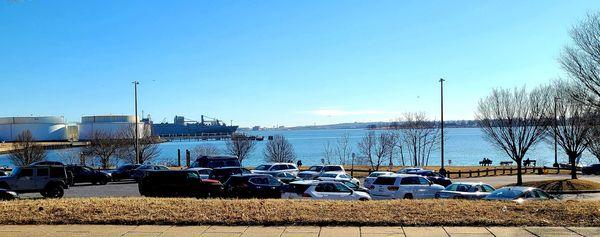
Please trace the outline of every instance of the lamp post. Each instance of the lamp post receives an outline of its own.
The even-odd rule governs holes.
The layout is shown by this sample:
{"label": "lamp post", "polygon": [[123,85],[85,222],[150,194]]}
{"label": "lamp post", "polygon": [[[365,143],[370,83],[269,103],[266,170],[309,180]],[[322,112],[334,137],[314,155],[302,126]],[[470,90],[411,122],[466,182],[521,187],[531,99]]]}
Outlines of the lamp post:
{"label": "lamp post", "polygon": [[354,161],[356,154],[353,152],[351,155],[352,158],[351,163],[351,176],[354,177],[353,175],[354,167]]}
{"label": "lamp post", "polygon": [[139,133],[138,128],[138,105],[137,86],[140,84],[138,83],[140,82],[136,81],[131,82],[134,84],[134,97],[135,117],[135,132],[134,136],[135,146],[135,160],[138,165],[140,163],[139,150],[139,144],[138,137]]}
{"label": "lamp post", "polygon": [[559,165],[557,161],[557,102],[559,98],[558,97],[554,97],[554,161],[555,161],[553,165],[555,167],[559,167]]}
{"label": "lamp post", "polygon": [[446,81],[442,78],[441,77],[439,81],[440,83],[440,94],[441,98],[440,102],[441,108],[441,119],[440,123],[441,131],[441,166],[440,171],[439,169],[440,174],[445,175],[446,171],[444,167],[444,120],[443,113],[444,115],[443,104],[444,106],[443,99],[443,82]]}

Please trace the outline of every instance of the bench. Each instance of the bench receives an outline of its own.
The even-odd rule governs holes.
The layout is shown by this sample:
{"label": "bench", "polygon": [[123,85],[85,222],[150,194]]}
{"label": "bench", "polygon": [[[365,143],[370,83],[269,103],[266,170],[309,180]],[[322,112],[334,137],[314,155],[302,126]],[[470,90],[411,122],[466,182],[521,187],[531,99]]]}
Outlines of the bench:
{"label": "bench", "polygon": [[527,159],[523,161],[523,164],[525,167],[530,166],[534,166],[535,168],[536,164],[536,160],[533,160]]}
{"label": "bench", "polygon": [[481,161],[479,161],[479,164],[482,166],[490,166],[492,164],[492,160],[485,158]]}
{"label": "bench", "polygon": [[513,164],[513,161],[501,161],[500,164],[502,166],[509,166]]}

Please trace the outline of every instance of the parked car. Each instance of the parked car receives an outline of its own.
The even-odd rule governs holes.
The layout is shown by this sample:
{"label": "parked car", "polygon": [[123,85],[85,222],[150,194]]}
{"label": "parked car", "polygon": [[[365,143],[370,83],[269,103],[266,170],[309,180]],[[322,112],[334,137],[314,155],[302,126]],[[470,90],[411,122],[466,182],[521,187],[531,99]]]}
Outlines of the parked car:
{"label": "parked car", "polygon": [[220,168],[214,168],[210,175],[209,174],[209,179],[217,180],[221,182],[221,183],[225,183],[230,177],[231,176],[235,174],[249,174],[252,172],[251,171],[245,168],[239,167],[222,167]]}
{"label": "parked car", "polygon": [[504,187],[496,190],[484,198],[486,200],[507,200],[514,201],[520,203],[527,201],[542,200],[547,200],[554,199],[553,196],[538,188],[532,187],[512,186]]}
{"label": "parked car", "polygon": [[225,195],[228,197],[241,198],[280,198],[282,189],[285,185],[283,183],[272,176],[267,174],[255,174],[240,174],[232,175],[224,184]]}
{"label": "parked car", "polygon": [[394,174],[393,172],[381,171],[375,171],[370,174],[365,178],[363,186],[367,188],[369,188],[373,183],[376,179],[378,177],[384,175],[390,175]]}
{"label": "parked car", "polygon": [[18,194],[16,192],[7,190],[5,189],[0,189],[0,200],[13,200],[18,198]]}
{"label": "parked car", "polygon": [[371,186],[371,196],[375,199],[411,199],[434,198],[437,192],[444,190],[443,186],[436,184],[425,178],[419,175],[401,174],[394,174],[392,175],[383,175],[378,177]]}
{"label": "parked car", "polygon": [[131,171],[131,178],[132,178],[137,182],[141,181],[141,180],[148,170],[149,171],[168,170],[169,170],[169,168],[165,166],[159,165],[143,165]]}
{"label": "parked car", "polygon": [[366,188],[360,186],[350,181],[343,181],[340,183],[342,183],[348,187],[355,191],[359,191],[363,192],[370,193],[370,190]]}
{"label": "parked car", "polygon": [[371,196],[366,192],[356,191],[341,182],[331,181],[304,180],[290,183],[285,189],[281,196],[282,198],[289,199],[298,199],[302,198],[315,199],[344,200],[371,200]]}
{"label": "parked car", "polygon": [[273,176],[282,182],[287,184],[294,181],[302,180],[302,179],[295,175],[291,173],[285,172],[281,172],[283,173],[278,173],[274,175]]}
{"label": "parked car", "polygon": [[72,183],[88,183],[106,185],[111,179],[111,174],[99,171],[87,166],[75,165],[68,165],[64,168],[66,168],[67,172],[71,172],[73,176]]}
{"label": "parked car", "polygon": [[346,173],[345,169],[340,165],[325,165],[322,169],[320,173],[331,172]]}
{"label": "parked car", "polygon": [[358,179],[354,178],[347,174],[334,171],[331,172],[326,172],[321,174],[317,179],[317,180],[324,181],[339,181],[337,182],[349,181],[353,183],[359,187],[360,183]]}
{"label": "parked car", "polygon": [[310,180],[316,178],[321,172],[324,166],[322,165],[313,165],[315,166],[310,166],[308,170],[302,171],[301,170],[298,174],[298,177],[305,180]]}
{"label": "parked car", "polygon": [[58,198],[64,196],[64,189],[68,189],[67,173],[64,166],[40,166],[15,167],[10,176],[0,177],[0,189],[4,189],[16,192],[17,193],[32,193],[39,192],[43,197]]}
{"label": "parked car", "polygon": [[436,198],[449,199],[481,199],[485,197],[495,190],[492,186],[488,184],[480,183],[458,182],[460,183],[454,183],[448,186],[443,190],[436,194]]}
{"label": "parked car", "polygon": [[187,170],[197,171],[202,179],[209,179],[210,174],[212,173],[212,169],[210,168],[188,168]]}
{"label": "parked car", "polygon": [[403,168],[397,171],[396,173],[399,174],[406,174],[410,172],[414,172],[416,171],[423,170],[422,168],[418,167],[406,167],[408,168]]}
{"label": "parked car", "polygon": [[5,171],[0,170],[0,177],[3,176],[8,176],[8,173]]}
{"label": "parked car", "polygon": [[211,197],[220,196],[222,193],[222,185],[218,180],[201,179],[197,171],[185,170],[161,170],[153,171],[148,171],[138,184],[139,191],[142,196],[155,197]]}
{"label": "parked car", "polygon": [[452,184],[451,180],[448,178],[436,172],[429,170],[418,170],[416,171],[409,171],[405,174],[413,174],[420,175],[427,178],[429,180],[436,184],[437,184],[441,185],[445,187],[451,184]]}
{"label": "parked car", "polygon": [[111,174],[113,181],[119,181],[123,179],[131,179],[131,172],[142,165],[140,164],[129,164],[118,167],[115,171],[114,170]]}
{"label": "parked car", "polygon": [[268,174],[275,175],[279,173],[290,173],[295,175],[299,173],[299,169],[297,168],[296,164],[290,163],[274,163],[270,164],[266,164],[257,166],[255,169],[252,170],[251,169],[252,173],[263,174]]}
{"label": "parked car", "polygon": [[29,166],[65,166],[64,163],[57,161],[49,161],[45,160],[47,161],[40,161],[31,163]]}
{"label": "parked car", "polygon": [[209,168],[232,167],[241,167],[241,164],[236,156],[199,156],[190,166],[190,168]]}
{"label": "parked car", "polygon": [[600,164],[591,164],[593,165],[583,167],[582,169],[582,173],[588,175],[594,174],[596,175],[600,175]]}

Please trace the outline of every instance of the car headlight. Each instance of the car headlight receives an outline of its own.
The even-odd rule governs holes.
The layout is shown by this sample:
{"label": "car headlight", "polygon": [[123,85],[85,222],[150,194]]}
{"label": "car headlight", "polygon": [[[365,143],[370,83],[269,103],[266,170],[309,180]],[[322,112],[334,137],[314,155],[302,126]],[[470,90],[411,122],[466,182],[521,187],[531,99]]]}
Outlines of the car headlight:
{"label": "car headlight", "polygon": [[7,193],[13,196],[17,196],[19,195],[15,192],[11,191],[7,191]]}

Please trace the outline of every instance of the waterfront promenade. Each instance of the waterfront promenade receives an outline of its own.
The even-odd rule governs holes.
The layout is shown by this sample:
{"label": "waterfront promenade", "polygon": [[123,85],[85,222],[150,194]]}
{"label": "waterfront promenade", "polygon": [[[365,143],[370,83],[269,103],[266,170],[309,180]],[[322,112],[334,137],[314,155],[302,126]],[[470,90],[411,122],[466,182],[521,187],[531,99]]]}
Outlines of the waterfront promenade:
{"label": "waterfront promenade", "polygon": [[494,236],[498,237],[507,236],[533,237],[538,236],[600,236],[600,227],[364,227],[327,227],[305,226],[272,226],[268,227],[260,226],[169,226],[162,225],[142,226],[97,225],[9,225],[0,227],[0,236],[30,236],[43,237],[59,236],[63,237],[80,236],[124,236],[128,237],[135,236],[166,236],[180,237],[203,236],[270,237],[289,237],[293,236],[304,237],[360,237],[399,236],[414,237],[425,236],[429,237],[468,236],[472,237],[481,236]]}

